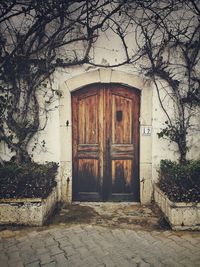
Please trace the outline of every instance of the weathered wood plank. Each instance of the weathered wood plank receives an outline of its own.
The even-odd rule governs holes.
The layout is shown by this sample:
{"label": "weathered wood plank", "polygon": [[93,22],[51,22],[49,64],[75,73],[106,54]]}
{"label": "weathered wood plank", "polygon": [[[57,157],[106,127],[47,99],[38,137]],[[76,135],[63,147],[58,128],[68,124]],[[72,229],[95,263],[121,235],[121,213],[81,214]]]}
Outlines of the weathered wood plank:
{"label": "weathered wood plank", "polygon": [[80,158],[88,159],[86,158],[91,159],[99,159],[99,153],[97,152],[78,152],[77,154],[77,158],[82,159]]}
{"label": "weathered wood plank", "polygon": [[115,153],[120,152],[133,152],[134,150],[134,144],[111,144],[111,152]]}
{"label": "weathered wood plank", "polygon": [[91,151],[98,152],[99,148],[99,145],[97,144],[78,144],[78,148],[77,146],[78,152],[83,151],[81,152],[85,152],[89,151],[89,152]]}

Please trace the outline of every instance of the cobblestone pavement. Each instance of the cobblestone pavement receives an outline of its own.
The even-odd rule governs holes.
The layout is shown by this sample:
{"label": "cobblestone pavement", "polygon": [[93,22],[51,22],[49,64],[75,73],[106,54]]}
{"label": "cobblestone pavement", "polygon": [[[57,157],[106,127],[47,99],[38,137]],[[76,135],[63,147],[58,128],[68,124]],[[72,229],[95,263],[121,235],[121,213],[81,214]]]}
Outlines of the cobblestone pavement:
{"label": "cobblestone pavement", "polygon": [[155,231],[135,230],[104,227],[95,225],[79,224],[81,225],[56,225],[44,228],[26,228],[19,230],[5,230],[0,232],[0,266],[3,267],[36,267],[40,266],[57,267],[67,266],[88,267],[102,266],[110,267],[115,266],[119,267],[134,266],[153,266],[157,267],[162,266],[186,266],[191,267],[196,266],[200,266],[200,232],[185,232],[179,233],[171,231]]}

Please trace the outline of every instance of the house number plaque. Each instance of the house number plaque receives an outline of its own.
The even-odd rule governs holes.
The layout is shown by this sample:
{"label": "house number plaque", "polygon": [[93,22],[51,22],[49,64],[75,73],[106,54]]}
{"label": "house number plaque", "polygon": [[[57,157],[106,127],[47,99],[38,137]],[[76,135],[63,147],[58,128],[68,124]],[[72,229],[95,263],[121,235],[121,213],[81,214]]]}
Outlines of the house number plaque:
{"label": "house number plaque", "polygon": [[152,128],[149,126],[146,126],[142,127],[142,135],[146,136],[150,136],[152,132]]}

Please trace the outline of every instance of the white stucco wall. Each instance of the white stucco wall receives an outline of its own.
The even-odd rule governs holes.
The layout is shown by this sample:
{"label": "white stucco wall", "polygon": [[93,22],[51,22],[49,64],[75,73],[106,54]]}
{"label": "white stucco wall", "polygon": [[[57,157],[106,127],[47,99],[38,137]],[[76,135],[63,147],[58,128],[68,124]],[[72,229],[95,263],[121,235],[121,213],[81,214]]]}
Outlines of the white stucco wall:
{"label": "white stucco wall", "polygon": [[[46,129],[37,135],[39,145],[44,139],[46,144],[45,149],[43,149],[39,146],[33,151],[33,159],[38,162],[42,163],[46,161],[54,161],[60,163],[60,171],[58,177],[58,188],[59,198],[65,201],[71,201],[72,159],[71,105],[71,91],[80,89],[83,85],[100,82],[109,83],[115,82],[135,87],[141,90],[141,106],[140,123],[141,127],[140,144],[140,170],[141,192],[141,201],[144,203],[150,202],[152,193],[152,181],[157,179],[157,170],[160,160],[166,158],[176,160],[178,156],[176,146],[168,141],[158,139],[157,134],[161,129],[166,118],[160,106],[154,86],[149,80],[145,80],[142,74],[138,73],[133,65],[125,65],[115,68],[105,68],[93,67],[85,64],[82,66],[73,67],[66,69],[59,69],[54,73],[53,88],[61,91],[62,96],[57,98],[53,104],[58,107],[53,109],[50,114],[47,124]],[[125,56],[122,45],[119,39],[111,33],[108,32],[100,37],[93,49],[93,55],[95,63],[108,65],[117,64],[125,60]],[[195,134],[191,139],[192,147],[188,155],[192,158],[198,158],[200,149],[200,138],[199,134]],[[2,143],[0,152],[3,158],[9,159],[9,152]],[[151,135],[145,137],[142,133],[144,126],[149,126],[152,130]],[[129,49],[134,54],[134,49],[132,39],[127,37]],[[35,141],[30,145],[30,152]],[[66,127],[67,119],[70,126]],[[67,178],[69,181],[67,184]]]}

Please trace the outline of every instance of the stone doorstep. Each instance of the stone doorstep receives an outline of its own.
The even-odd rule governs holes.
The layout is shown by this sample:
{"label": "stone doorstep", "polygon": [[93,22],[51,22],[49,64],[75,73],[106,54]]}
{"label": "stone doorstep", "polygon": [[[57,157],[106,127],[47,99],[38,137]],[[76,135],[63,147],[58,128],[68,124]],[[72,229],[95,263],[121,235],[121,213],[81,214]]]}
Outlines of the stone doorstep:
{"label": "stone doorstep", "polygon": [[[167,218],[173,230],[188,230],[186,229],[195,230],[200,230],[200,203],[196,203],[190,202],[189,203],[183,202],[174,202],[168,199],[168,197],[160,190],[156,184],[154,184],[154,199],[157,204],[159,207],[163,212]],[[195,214],[192,213],[193,210]]]}
{"label": "stone doorstep", "polygon": [[13,198],[7,199],[1,199],[0,202],[0,225],[8,224],[25,225],[36,226],[40,226],[44,224],[44,223],[52,212],[57,202],[57,192],[55,188],[54,188],[47,198],[44,199],[40,198],[27,198],[11,199]]}

